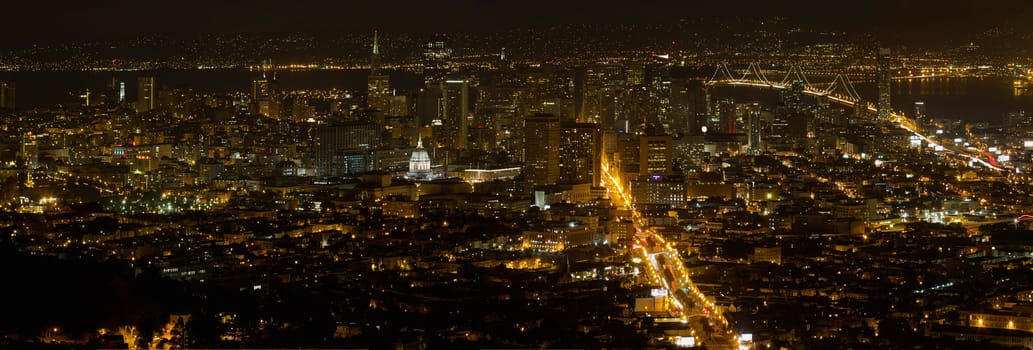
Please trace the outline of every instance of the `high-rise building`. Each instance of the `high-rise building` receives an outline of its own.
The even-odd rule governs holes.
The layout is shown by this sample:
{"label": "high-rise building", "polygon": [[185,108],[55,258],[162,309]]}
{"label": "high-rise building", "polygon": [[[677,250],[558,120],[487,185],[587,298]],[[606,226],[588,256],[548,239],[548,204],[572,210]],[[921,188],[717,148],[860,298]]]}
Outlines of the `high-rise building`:
{"label": "high-rise building", "polygon": [[878,98],[877,107],[877,117],[881,120],[887,120],[890,118],[892,106],[891,103],[891,84],[890,49],[886,48],[881,48],[878,53],[877,62]]}
{"label": "high-rise building", "polygon": [[780,102],[787,115],[792,115],[801,113],[803,109],[803,99],[805,86],[803,81],[799,80],[794,80],[790,85],[788,89],[781,91],[780,96]]}
{"label": "high-rise building", "polygon": [[558,181],[562,183],[591,183],[593,187],[599,185],[601,168],[601,151],[602,143],[599,125],[594,123],[575,123],[561,125],[560,175]]}
{"label": "high-rise building", "polygon": [[669,103],[670,105],[668,113],[672,124],[672,132],[678,132],[690,135],[697,135],[701,134],[700,128],[703,124],[700,120],[700,116],[705,115],[706,108],[704,105],[704,85],[702,80],[694,79],[677,78],[671,80]]}
{"label": "high-rise building", "polygon": [[616,101],[619,91],[624,88],[623,82],[624,73],[620,65],[612,64],[600,64],[591,66],[585,68],[583,76],[575,75],[576,84],[574,90],[577,94],[574,100],[578,102],[577,113],[577,121],[600,123],[602,127],[607,129],[616,127],[623,128],[616,122],[617,105]]}
{"label": "high-rise building", "polygon": [[524,118],[524,151],[525,175],[530,184],[534,186],[546,185],[555,183],[559,180],[560,174],[561,135],[560,118],[554,115],[544,114],[537,114]]}
{"label": "high-rise building", "polygon": [[441,84],[431,84],[419,89],[416,101],[416,110],[418,127],[433,127],[435,124],[442,125],[440,114],[444,106],[441,106],[443,93]]}
{"label": "high-rise building", "polygon": [[468,80],[460,79],[451,79],[445,81],[442,85],[441,110],[440,119],[442,124],[440,130],[443,131],[439,134],[445,148],[456,151],[466,150],[468,126],[472,120],[472,115],[470,105],[470,85]]}
{"label": "high-rise building", "polygon": [[157,108],[157,89],[156,78],[153,76],[140,76],[138,80],[137,100],[136,109],[137,112],[144,112],[153,110]]}
{"label": "high-rise building", "polygon": [[640,205],[665,205],[670,207],[679,208],[684,207],[686,202],[686,185],[684,177],[676,174],[668,175],[653,174],[653,175],[640,176],[631,181],[630,188],[635,204]]}
{"label": "high-rise building", "polygon": [[927,112],[926,106],[924,101],[915,101],[914,104],[915,113],[915,117],[917,120],[921,120],[925,119]]}
{"label": "high-rise building", "polygon": [[374,31],[374,35],[371,58],[370,73],[367,80],[367,107],[383,112],[390,112],[392,103],[392,96],[390,88],[390,79],[388,75],[381,72],[380,67],[380,51],[377,31]]}
{"label": "high-rise building", "polygon": [[673,161],[672,155],[673,147],[672,136],[654,133],[648,134],[639,136],[639,175],[670,174],[673,169],[672,165]]}
{"label": "high-rise building", "polygon": [[270,104],[271,84],[266,73],[264,71],[260,78],[254,79],[252,82],[252,97],[251,95],[252,108],[257,115],[270,116]]}
{"label": "high-rise building", "polygon": [[424,88],[420,90],[417,102],[417,114],[419,127],[430,127],[437,143],[433,148],[443,148],[451,152],[447,155],[451,158],[457,157],[459,151],[466,150],[468,125],[472,122],[472,115],[470,105],[470,81],[462,79],[452,79],[429,84]]}
{"label": "high-rise building", "polygon": [[737,106],[735,100],[731,98],[724,98],[717,101],[713,109],[713,113],[707,120],[708,133],[731,134],[739,133],[741,122],[740,116],[737,112]]}
{"label": "high-rise building", "polygon": [[266,99],[268,99],[270,94],[270,83],[266,74],[263,72],[262,76],[252,81],[252,100],[256,101]]}
{"label": "high-rise building", "polygon": [[15,109],[15,84],[11,82],[0,81],[0,110],[11,110]]}
{"label": "high-rise building", "polygon": [[24,160],[24,166],[29,169],[37,169],[40,167],[39,158],[39,146],[38,135],[32,135],[32,132],[22,136],[21,149],[21,155]]}
{"label": "high-rise building", "polygon": [[424,57],[422,72],[424,78],[427,83],[443,80],[451,70],[451,62],[452,50],[447,47],[444,34],[436,34],[433,39],[425,44],[424,49]]}
{"label": "high-rise building", "polygon": [[336,177],[357,174],[370,170],[371,152],[380,147],[380,127],[371,123],[341,123],[343,124],[325,125],[319,126],[316,130],[316,162],[318,176],[326,177]]}
{"label": "high-rise building", "polygon": [[759,103],[755,102],[746,111],[747,147],[751,154],[759,154],[762,150],[761,146],[762,142],[761,111]]}

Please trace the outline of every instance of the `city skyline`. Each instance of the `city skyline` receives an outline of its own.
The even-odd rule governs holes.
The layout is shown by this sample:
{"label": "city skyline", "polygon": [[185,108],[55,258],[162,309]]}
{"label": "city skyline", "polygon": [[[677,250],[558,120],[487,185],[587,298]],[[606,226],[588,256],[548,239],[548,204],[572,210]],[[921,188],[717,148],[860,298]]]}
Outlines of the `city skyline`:
{"label": "city skyline", "polygon": [[1016,1],[876,1],[846,5],[813,1],[653,2],[524,2],[484,1],[357,3],[320,1],[133,2],[121,1],[13,3],[0,31],[25,35],[0,38],[0,271],[8,291],[0,302],[0,347],[49,349],[444,348],[739,349],[923,348],[1033,349],[1033,43],[1028,4]]}

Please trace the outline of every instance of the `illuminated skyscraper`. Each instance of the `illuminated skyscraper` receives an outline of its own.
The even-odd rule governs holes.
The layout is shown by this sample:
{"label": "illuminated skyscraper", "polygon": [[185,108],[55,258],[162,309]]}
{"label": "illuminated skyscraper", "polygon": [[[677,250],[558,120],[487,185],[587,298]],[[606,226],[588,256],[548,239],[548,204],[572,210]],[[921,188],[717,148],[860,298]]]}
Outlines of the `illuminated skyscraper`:
{"label": "illuminated skyscraper", "polygon": [[142,112],[154,110],[157,106],[157,89],[156,78],[153,76],[143,76],[138,78],[137,102],[136,107],[136,112]]}
{"label": "illuminated skyscraper", "polygon": [[749,106],[752,107],[745,110],[746,116],[747,146],[750,153],[755,155],[761,152],[762,139],[761,116],[761,110],[759,104],[755,102]]}
{"label": "illuminated skyscraper", "polygon": [[886,48],[881,48],[878,53],[877,62],[878,95],[877,110],[878,119],[887,121],[890,117],[892,105],[891,104],[891,90],[890,49]]}
{"label": "illuminated skyscraper", "polygon": [[451,62],[452,50],[446,46],[445,34],[436,34],[433,39],[425,44],[424,51],[424,58],[422,72],[424,78],[427,83],[443,80],[451,69]]}
{"label": "illuminated skyscraper", "polygon": [[639,175],[667,174],[672,173],[672,167],[673,159],[672,157],[673,143],[671,136],[657,133],[646,133],[648,134],[639,136]]}
{"label": "illuminated skyscraper", "polygon": [[15,109],[15,84],[12,82],[8,82],[0,81],[0,110],[11,110]]}
{"label": "illuminated skyscraper", "polygon": [[316,136],[317,140],[316,153],[317,171],[319,176],[328,177],[337,177],[361,173],[369,170],[371,162],[371,152],[379,147],[380,139],[380,128],[374,124],[366,123],[343,123],[334,125],[322,125],[316,129]]}
{"label": "illuminated skyscraper", "polygon": [[590,183],[594,186],[599,185],[601,168],[600,160],[602,143],[599,124],[591,123],[574,123],[561,126],[560,176],[558,181],[564,183]]}
{"label": "illuminated skyscraper", "polygon": [[915,101],[914,104],[915,114],[915,118],[919,120],[921,120],[925,119],[927,112],[926,108],[925,103],[924,101]]}
{"label": "illuminated skyscraper", "polygon": [[454,152],[449,157],[458,157],[458,152],[466,149],[468,126],[472,118],[470,104],[469,81],[461,79],[451,79],[437,84],[436,88],[428,89],[434,98],[434,93],[438,93],[437,98],[435,118],[431,122],[433,133],[440,143],[442,147]]}
{"label": "illuminated skyscraper", "polygon": [[378,37],[378,32],[374,30],[374,35],[371,58],[370,73],[367,80],[367,107],[383,112],[387,112],[391,110],[392,99],[388,74],[383,74],[380,70],[380,53]]}
{"label": "illuminated skyscraper", "polygon": [[266,73],[263,72],[261,77],[252,81],[252,100],[257,101],[265,99],[268,99],[270,93],[269,86],[270,85]]}
{"label": "illuminated skyscraper", "polygon": [[270,98],[270,81],[265,71],[261,76],[261,77],[252,81],[252,107],[255,113],[260,115],[269,116]]}
{"label": "illuminated skyscraper", "polygon": [[670,91],[670,110],[669,112],[672,123],[673,131],[680,132],[691,135],[697,135],[701,134],[700,127],[705,124],[699,120],[706,115],[706,111],[703,80],[693,79],[679,78],[671,80]]}
{"label": "illuminated skyscraper", "polygon": [[561,134],[560,120],[558,116],[546,114],[536,114],[525,118],[524,125],[524,157],[525,169],[524,174],[531,185],[536,186],[552,184],[559,180],[560,174]]}

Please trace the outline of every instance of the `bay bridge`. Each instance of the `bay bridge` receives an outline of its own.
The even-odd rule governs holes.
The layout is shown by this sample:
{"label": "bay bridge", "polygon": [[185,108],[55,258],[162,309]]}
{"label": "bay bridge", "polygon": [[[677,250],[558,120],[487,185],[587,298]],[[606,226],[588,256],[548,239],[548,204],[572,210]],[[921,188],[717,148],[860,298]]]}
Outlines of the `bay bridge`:
{"label": "bay bridge", "polygon": [[710,78],[706,81],[706,85],[711,86],[725,85],[730,86],[739,86],[783,90],[791,88],[795,81],[802,84],[804,94],[814,97],[825,98],[848,107],[854,107],[861,102],[867,110],[876,111],[875,105],[863,100],[850,81],[847,75],[840,73],[836,74],[831,83],[813,83],[809,80],[800,66],[790,66],[784,77],[778,83],[769,79],[759,64],[750,63],[748,67],[737,74],[725,64],[719,64]]}
{"label": "bay bridge", "polygon": [[[784,90],[791,89],[795,85],[802,89],[803,94],[820,99],[824,99],[851,108],[857,108],[873,114],[879,112],[876,104],[862,98],[849,79],[847,74],[837,73],[831,82],[823,83],[811,83],[801,66],[790,66],[782,79],[776,82],[768,78],[765,71],[775,73],[775,71],[762,69],[760,64],[751,63],[744,69],[735,70],[724,64],[719,64],[709,79],[705,81],[705,86],[726,86]],[[961,158],[971,165],[977,163],[987,168],[1007,172],[1012,171],[1001,166],[991,153],[971,147],[963,148],[948,144],[943,144],[926,135],[919,125],[902,113],[895,111],[889,111],[887,121],[913,134],[937,149],[942,149],[944,153]]]}

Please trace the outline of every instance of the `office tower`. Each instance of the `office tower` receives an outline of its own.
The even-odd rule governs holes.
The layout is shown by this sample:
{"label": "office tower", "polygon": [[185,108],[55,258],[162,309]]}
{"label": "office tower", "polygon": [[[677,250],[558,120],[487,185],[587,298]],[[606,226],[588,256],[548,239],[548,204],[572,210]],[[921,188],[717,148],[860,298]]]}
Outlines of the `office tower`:
{"label": "office tower", "polygon": [[619,166],[620,171],[631,178],[632,174],[638,174],[641,169],[640,162],[641,153],[640,148],[641,144],[638,135],[625,133],[617,133],[617,150],[614,159]]}
{"label": "office tower", "polygon": [[321,125],[316,130],[316,162],[318,175],[325,177],[338,177],[361,173],[369,170],[370,166],[371,152],[380,147],[380,134],[381,128],[371,123],[343,123],[331,125]]}
{"label": "office tower", "polygon": [[38,135],[33,135],[30,133],[22,136],[21,145],[21,155],[24,160],[24,166],[29,169],[37,169],[40,167],[39,158],[39,146]]}
{"label": "office tower", "polygon": [[11,82],[0,81],[0,110],[14,110],[16,105],[15,104],[15,84]]}
{"label": "office tower", "polygon": [[270,104],[271,84],[265,71],[261,76],[261,77],[252,81],[252,97],[251,95],[252,110],[257,114],[265,116],[270,116]]}
{"label": "office tower", "polygon": [[698,127],[697,122],[694,117],[694,109],[691,105],[692,92],[691,81],[686,79],[672,79],[669,88],[669,105],[667,113],[673,125],[671,125],[673,132],[688,133],[698,132]]}
{"label": "office tower", "polygon": [[645,86],[635,86],[622,91],[618,96],[617,101],[616,121],[618,129],[623,129],[627,132],[638,132],[644,129],[646,124],[661,125],[657,117],[660,103],[651,89]]}
{"label": "office tower", "polygon": [[654,174],[652,175],[640,176],[631,181],[630,188],[635,205],[662,205],[677,208],[685,207],[687,194],[684,176],[677,174],[666,175]]}
{"label": "office tower", "polygon": [[877,114],[878,120],[889,120],[891,113],[891,92],[890,49],[886,48],[882,48],[878,50],[877,65],[877,77],[878,91]]}
{"label": "office tower", "polygon": [[[442,103],[443,92],[441,84],[429,84],[419,90],[416,103],[417,122],[419,127],[431,127],[444,125],[441,118],[443,108]],[[437,146],[431,145],[432,148]]]}
{"label": "office tower", "polygon": [[740,119],[737,110],[737,106],[734,99],[729,98],[718,100],[713,110],[714,114],[708,119],[707,127],[710,133],[733,134],[739,132]]}
{"label": "office tower", "polygon": [[915,114],[915,118],[918,120],[923,120],[926,116],[927,112],[925,102],[923,101],[916,101],[914,102]]}
{"label": "office tower", "polygon": [[371,58],[370,73],[367,80],[367,106],[371,109],[387,113],[391,111],[392,103],[392,96],[390,88],[389,76],[381,72],[380,67],[380,51],[377,31],[374,31],[374,35]]}
{"label": "office tower", "polygon": [[626,73],[627,85],[642,85],[646,83],[646,77],[645,66],[640,63],[632,63],[627,66]]}
{"label": "office tower", "polygon": [[592,123],[574,123],[561,126],[560,175],[558,181],[562,183],[590,183],[594,186],[598,186],[600,182],[602,140],[599,125]]}
{"label": "office tower", "polygon": [[560,118],[554,115],[544,114],[537,114],[524,118],[524,155],[525,169],[524,174],[531,185],[538,186],[556,183],[560,175],[560,159],[561,137]]}
{"label": "office tower", "polygon": [[119,104],[125,102],[125,82],[121,80],[118,76],[112,76],[110,83],[107,90],[105,94],[104,102],[111,104]]}
{"label": "office tower", "polygon": [[804,83],[800,80],[794,80],[790,85],[788,89],[782,90],[780,93],[780,102],[785,109],[788,115],[793,115],[801,113],[803,109]]}
{"label": "office tower", "polygon": [[[624,74],[620,66],[613,64],[600,64],[591,66],[585,68],[584,76],[579,79],[580,87],[576,86],[574,91],[578,91],[580,98],[578,119],[580,121],[600,123],[603,128],[624,128],[615,121],[617,104],[616,99],[619,91],[624,88],[622,82]],[[578,80],[576,74],[574,79]]]}
{"label": "office tower", "polygon": [[[441,94],[439,119],[441,123],[440,132],[435,134],[447,149],[456,151],[466,150],[468,125],[472,122],[472,117],[470,105],[470,85],[468,80],[458,79],[445,80],[440,86]],[[452,155],[452,157],[458,156],[458,152]]]}
{"label": "office tower", "polygon": [[583,67],[575,67],[573,74],[573,89],[572,89],[574,108],[574,115],[577,121],[582,122],[599,122],[594,120],[589,120],[588,116],[584,115],[583,111],[584,107],[585,91],[585,81],[586,69]]}
{"label": "office tower", "polygon": [[672,164],[673,160],[672,156],[673,144],[671,136],[661,134],[655,130],[647,130],[647,134],[639,136],[639,175],[645,175],[668,174],[673,172]]}
{"label": "office tower", "polygon": [[143,76],[138,78],[137,102],[136,107],[136,112],[144,112],[156,109],[157,105],[157,89],[156,78],[153,76]]}
{"label": "office tower", "polygon": [[443,80],[447,74],[451,71],[451,62],[452,50],[446,46],[446,36],[443,34],[436,34],[433,39],[425,44],[424,49],[424,58],[422,72],[424,78],[427,83]]}
{"label": "office tower", "polygon": [[252,82],[252,95],[251,97],[253,101],[256,101],[268,99],[270,94],[270,83],[267,76],[265,72],[263,72],[260,78],[254,79]]}
{"label": "office tower", "polygon": [[761,146],[762,138],[761,115],[761,109],[759,103],[755,102],[750,105],[746,112],[747,146],[749,153],[755,155],[760,154],[762,150]]}

